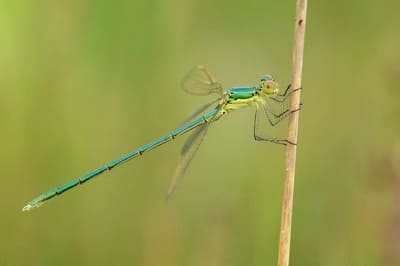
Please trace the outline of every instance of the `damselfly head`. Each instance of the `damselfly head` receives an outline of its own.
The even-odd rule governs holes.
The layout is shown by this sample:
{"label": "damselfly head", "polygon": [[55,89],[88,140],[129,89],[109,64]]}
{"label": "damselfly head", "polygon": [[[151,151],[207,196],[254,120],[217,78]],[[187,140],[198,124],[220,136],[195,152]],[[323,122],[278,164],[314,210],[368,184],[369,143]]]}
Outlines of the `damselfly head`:
{"label": "damselfly head", "polygon": [[279,89],[279,86],[277,82],[276,83],[272,76],[268,75],[266,75],[261,78],[261,84],[262,92],[266,94],[267,95],[272,95],[278,93]]}

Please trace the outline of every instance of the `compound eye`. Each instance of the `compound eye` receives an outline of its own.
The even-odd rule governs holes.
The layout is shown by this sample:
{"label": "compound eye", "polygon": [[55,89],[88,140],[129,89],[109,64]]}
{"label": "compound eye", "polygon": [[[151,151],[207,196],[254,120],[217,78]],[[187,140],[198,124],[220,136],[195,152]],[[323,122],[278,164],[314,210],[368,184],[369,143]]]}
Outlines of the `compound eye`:
{"label": "compound eye", "polygon": [[272,82],[273,81],[266,81],[262,82],[262,87],[268,89],[272,88],[273,87]]}
{"label": "compound eye", "polygon": [[268,75],[266,75],[262,77],[261,80],[263,82],[269,81],[273,81],[272,77]]}

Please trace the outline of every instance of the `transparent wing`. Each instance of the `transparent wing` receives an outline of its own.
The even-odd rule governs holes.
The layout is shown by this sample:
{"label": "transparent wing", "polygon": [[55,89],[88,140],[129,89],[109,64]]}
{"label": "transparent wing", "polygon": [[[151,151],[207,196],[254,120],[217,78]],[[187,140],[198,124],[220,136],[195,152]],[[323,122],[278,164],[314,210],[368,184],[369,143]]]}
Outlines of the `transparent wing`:
{"label": "transparent wing", "polygon": [[199,148],[212,122],[214,122],[215,116],[214,116],[205,124],[196,129],[195,131],[189,138],[185,144],[182,153],[182,158],[176,168],[169,185],[166,196],[167,200],[171,196],[175,189],[178,182],[184,175],[189,165]]}
{"label": "transparent wing", "polygon": [[187,153],[189,149],[192,145],[204,132],[206,126],[208,126],[208,124],[203,124],[205,125],[200,126],[196,129],[194,131],[187,139],[184,144],[181,150],[181,155],[183,156]]}
{"label": "transparent wing", "polygon": [[199,108],[185,119],[182,124],[185,124],[189,122],[193,119],[200,115],[202,113],[214,104],[215,104],[221,100],[221,98],[218,98],[204,105]]}
{"label": "transparent wing", "polygon": [[199,65],[195,67],[187,74],[182,83],[183,89],[187,92],[194,95],[203,96],[208,95],[214,93],[221,95],[223,94],[223,89],[220,83],[215,80],[209,72],[204,66]]}

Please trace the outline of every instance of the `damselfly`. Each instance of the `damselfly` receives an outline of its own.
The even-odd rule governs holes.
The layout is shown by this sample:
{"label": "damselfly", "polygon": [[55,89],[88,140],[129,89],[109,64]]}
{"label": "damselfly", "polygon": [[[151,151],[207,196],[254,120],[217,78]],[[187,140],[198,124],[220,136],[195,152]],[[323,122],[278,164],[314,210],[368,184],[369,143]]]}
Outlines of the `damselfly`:
{"label": "damselfly", "polygon": [[[290,110],[285,106],[289,95],[296,90],[291,89],[290,84],[283,93],[279,94],[279,85],[271,76],[267,75],[263,76],[258,84],[248,87],[232,88],[228,90],[224,90],[220,83],[216,81],[205,67],[198,66],[191,70],[183,81],[183,89],[187,92],[196,95],[203,96],[213,94],[218,95],[218,98],[204,105],[187,118],[186,122],[180,127],[171,132],[120,157],[63,185],[50,190],[38,196],[29,202],[23,209],[23,211],[28,211],[38,207],[47,201],[73,188],[90,180],[104,172],[111,170],[117,166],[141,155],[190,131],[195,130],[185,143],[182,149],[182,158],[175,171],[167,191],[167,198],[172,194],[179,180],[185,173],[188,167],[204,138],[211,124],[216,121],[229,112],[249,106],[255,106],[254,131],[254,139],[260,141],[268,141],[279,144],[294,144],[287,140],[264,136],[259,129],[269,122],[269,126],[274,126],[290,115],[293,112],[298,110]],[[272,108],[272,104],[276,104],[281,105],[281,109],[278,113]],[[211,111],[206,111],[211,107]]]}

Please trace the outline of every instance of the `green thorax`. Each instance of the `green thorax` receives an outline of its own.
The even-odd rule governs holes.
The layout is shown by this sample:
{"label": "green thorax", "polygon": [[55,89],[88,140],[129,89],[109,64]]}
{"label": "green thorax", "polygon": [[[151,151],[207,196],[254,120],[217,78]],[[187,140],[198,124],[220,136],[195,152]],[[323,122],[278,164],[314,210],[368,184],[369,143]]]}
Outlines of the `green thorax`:
{"label": "green thorax", "polygon": [[233,101],[240,99],[249,99],[255,96],[257,92],[257,89],[254,87],[246,87],[242,88],[233,88],[229,90],[228,99],[228,100]]}

